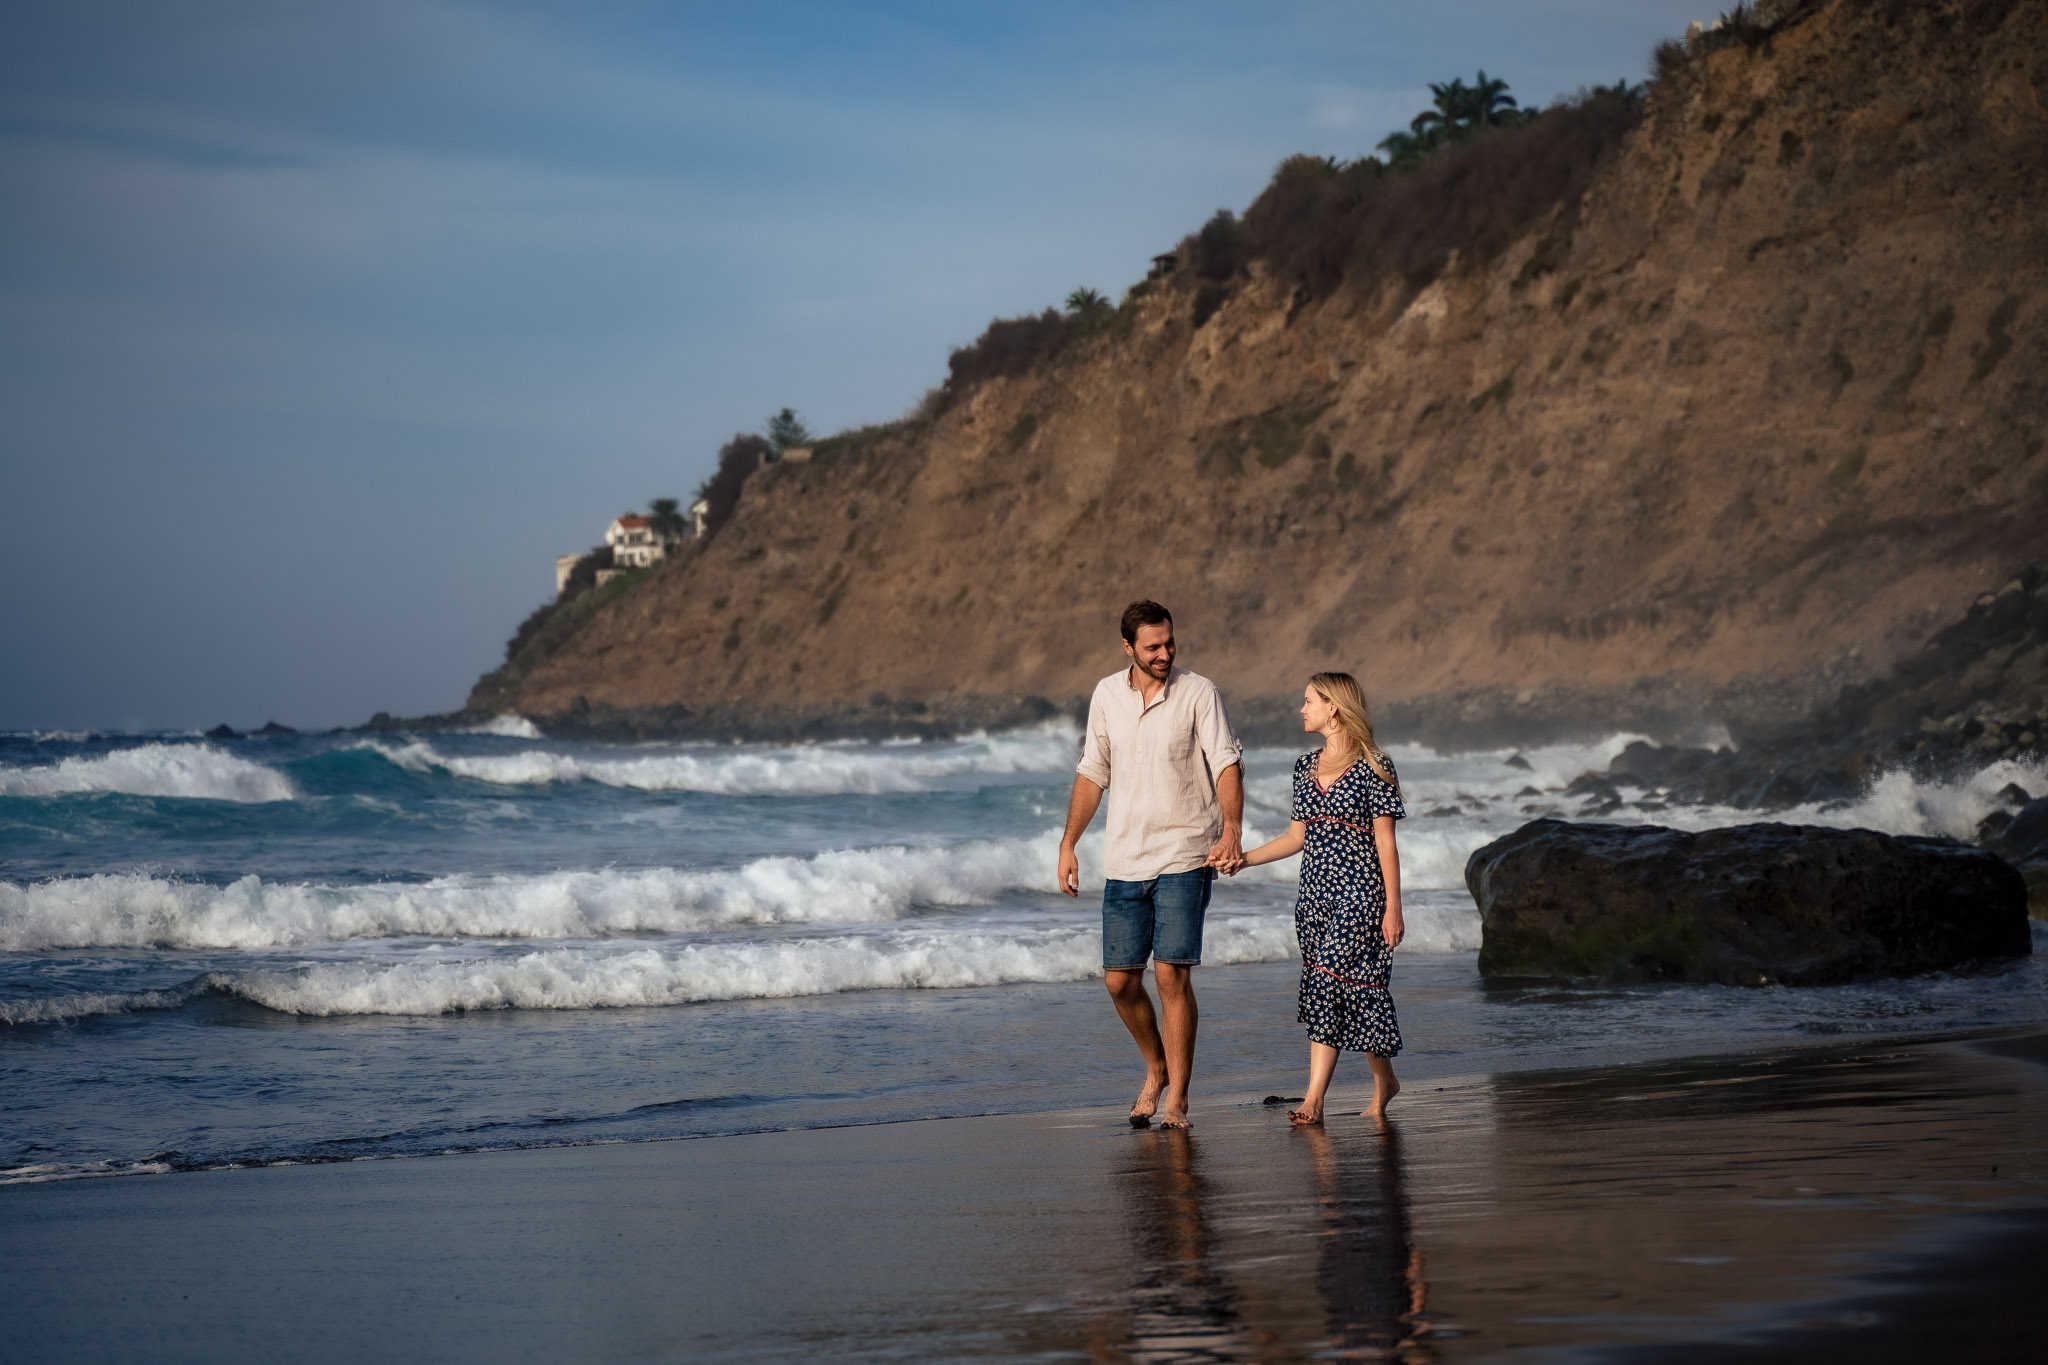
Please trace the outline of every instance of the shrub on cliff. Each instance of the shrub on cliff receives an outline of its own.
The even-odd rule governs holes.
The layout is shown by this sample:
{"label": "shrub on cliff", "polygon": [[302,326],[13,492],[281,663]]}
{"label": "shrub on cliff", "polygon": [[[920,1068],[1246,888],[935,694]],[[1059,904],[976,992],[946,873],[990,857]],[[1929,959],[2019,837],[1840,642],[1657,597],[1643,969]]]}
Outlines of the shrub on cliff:
{"label": "shrub on cliff", "polygon": [[1041,314],[994,320],[976,341],[953,352],[949,358],[945,391],[954,398],[988,379],[1025,374],[1056,355],[1064,348],[1074,328],[1068,316],[1049,308]]}
{"label": "shrub on cliff", "polygon": [[707,504],[704,535],[708,539],[725,523],[738,503],[744,483],[750,474],[776,452],[769,441],[754,433],[738,433],[720,449],[715,472],[700,484],[694,495]]}
{"label": "shrub on cliff", "polygon": [[1394,171],[1373,158],[1336,166],[1323,158],[1293,157],[1282,163],[1240,224],[1244,252],[1314,296],[1328,295],[1343,283],[1368,291],[1391,277],[1418,288],[1441,273],[1453,254],[1466,266],[1488,263],[1560,206],[1575,204],[1596,170],[1640,117],[1640,100],[1626,87],[1608,87],[1560,103],[1524,123],[1489,127],[1443,147],[1407,171]]}

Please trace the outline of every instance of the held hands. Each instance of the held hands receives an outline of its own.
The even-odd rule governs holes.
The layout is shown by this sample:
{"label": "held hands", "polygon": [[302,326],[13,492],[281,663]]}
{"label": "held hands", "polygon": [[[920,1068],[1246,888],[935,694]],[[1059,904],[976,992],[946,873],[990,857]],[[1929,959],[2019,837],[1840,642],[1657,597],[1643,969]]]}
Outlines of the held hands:
{"label": "held hands", "polygon": [[1248,864],[1241,846],[1241,837],[1238,831],[1227,828],[1208,852],[1205,865],[1214,868],[1224,876],[1233,876]]}

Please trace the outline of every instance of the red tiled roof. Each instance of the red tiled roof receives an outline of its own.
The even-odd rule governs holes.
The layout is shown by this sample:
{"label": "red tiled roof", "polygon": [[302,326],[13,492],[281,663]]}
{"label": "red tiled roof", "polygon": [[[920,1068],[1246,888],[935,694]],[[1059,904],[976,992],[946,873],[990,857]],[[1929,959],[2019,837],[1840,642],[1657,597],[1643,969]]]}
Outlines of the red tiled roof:
{"label": "red tiled roof", "polygon": [[649,524],[646,518],[637,514],[625,514],[617,518],[617,524],[624,529],[639,529]]}

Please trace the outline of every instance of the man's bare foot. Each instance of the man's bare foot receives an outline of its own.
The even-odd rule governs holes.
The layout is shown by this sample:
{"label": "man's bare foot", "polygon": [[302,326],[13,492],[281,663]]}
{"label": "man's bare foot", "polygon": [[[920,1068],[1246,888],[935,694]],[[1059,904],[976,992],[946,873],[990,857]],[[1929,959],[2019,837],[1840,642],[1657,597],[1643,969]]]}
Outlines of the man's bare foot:
{"label": "man's bare foot", "polygon": [[1141,1128],[1149,1125],[1158,1108],[1160,1095],[1165,1085],[1164,1077],[1154,1078],[1149,1076],[1133,1105],[1128,1116],[1130,1125],[1135,1128]]}
{"label": "man's bare foot", "polygon": [[1376,1084],[1373,1103],[1361,1116],[1375,1118],[1384,1117],[1387,1107],[1402,1089],[1398,1079],[1389,1076],[1383,1084]]}
{"label": "man's bare foot", "polygon": [[1312,1109],[1304,1103],[1302,1108],[1289,1111],[1290,1122],[1295,1126],[1304,1126],[1319,1125],[1324,1121],[1320,1104]]}
{"label": "man's bare foot", "polygon": [[1190,1126],[1187,1114],[1186,1096],[1169,1091],[1163,1096],[1162,1111],[1159,1116],[1160,1126],[1169,1129],[1186,1129]]}

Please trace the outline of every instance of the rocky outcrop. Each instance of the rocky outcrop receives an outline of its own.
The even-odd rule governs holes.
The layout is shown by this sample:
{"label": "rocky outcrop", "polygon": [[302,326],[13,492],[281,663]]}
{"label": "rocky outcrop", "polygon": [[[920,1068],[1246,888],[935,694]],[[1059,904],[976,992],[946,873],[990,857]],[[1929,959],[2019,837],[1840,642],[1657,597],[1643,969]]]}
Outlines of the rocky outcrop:
{"label": "rocky outcrop", "polygon": [[1221,286],[1189,268],[1161,278],[1110,327],[1027,372],[987,380],[913,420],[820,443],[813,461],[762,469],[716,537],[597,609],[553,652],[480,681],[470,706],[536,717],[738,712],[1021,694],[1071,702],[1120,661],[1113,620],[1125,600],[1153,595],[1176,610],[1184,660],[1238,698],[1294,696],[1307,673],[1335,665],[1360,673],[1377,703],[1526,735],[1560,708],[1678,738],[1688,721],[1746,723],[1806,715],[1923,646],[1967,604],[2038,559],[2048,507],[2048,144],[2048,5],[1835,1],[1788,10],[1769,34],[1704,50],[1657,84],[1639,124],[1578,194],[1491,254],[1466,253],[1426,280],[1393,274],[1313,295],[1256,262]]}
{"label": "rocky outcrop", "polygon": [[1571,823],[1539,819],[1473,853],[1465,877],[1483,918],[1479,970],[1485,975],[1591,978],[1611,982],[1675,981],[1737,985],[1819,985],[1929,971],[2031,952],[2025,888],[2015,868],[1984,850],[1952,840],[1888,836],[1868,831],[1759,824],[1694,833],[1661,827]]}
{"label": "rocky outcrop", "polygon": [[2048,918],[2048,796],[2030,800],[2025,790],[2013,787],[2004,795],[2019,802],[2018,810],[1999,810],[1987,817],[1978,830],[1980,844],[2015,865],[2020,871],[2026,883],[2030,913],[2038,918]]}

